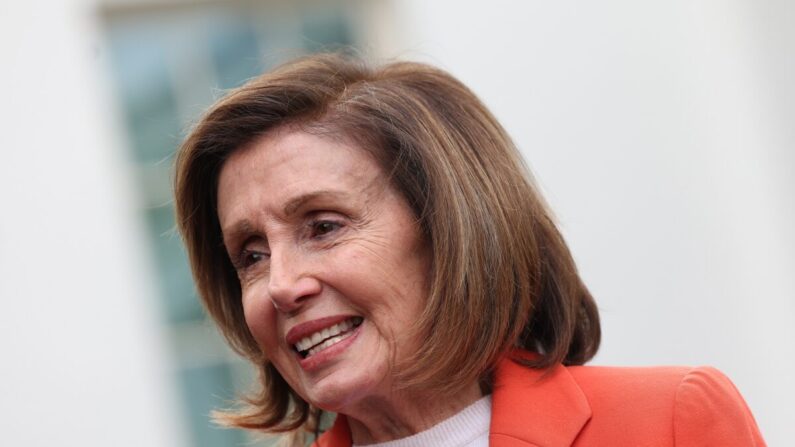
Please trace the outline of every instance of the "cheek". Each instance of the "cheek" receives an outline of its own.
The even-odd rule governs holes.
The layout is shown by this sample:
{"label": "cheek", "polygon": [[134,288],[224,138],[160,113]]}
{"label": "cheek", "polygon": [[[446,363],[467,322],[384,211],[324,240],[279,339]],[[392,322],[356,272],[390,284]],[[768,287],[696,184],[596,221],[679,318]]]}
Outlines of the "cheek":
{"label": "cheek", "polygon": [[263,300],[251,299],[245,296],[243,297],[243,308],[246,323],[251,333],[263,352],[268,357],[274,355],[275,351],[278,347],[278,325],[276,317],[276,311],[269,300]]}
{"label": "cheek", "polygon": [[392,253],[380,253],[375,257],[368,253],[352,257],[352,267],[345,270],[341,276],[344,280],[344,295],[360,309],[364,310],[376,328],[385,338],[398,345],[413,339],[409,337],[427,302],[428,282],[428,264],[423,257],[414,252],[403,252],[396,250]]}

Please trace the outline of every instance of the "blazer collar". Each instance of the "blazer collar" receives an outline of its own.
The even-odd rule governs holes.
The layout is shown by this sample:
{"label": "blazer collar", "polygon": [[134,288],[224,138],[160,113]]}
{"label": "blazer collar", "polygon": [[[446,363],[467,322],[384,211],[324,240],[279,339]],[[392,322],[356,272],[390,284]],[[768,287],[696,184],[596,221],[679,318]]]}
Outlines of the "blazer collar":
{"label": "blazer collar", "polygon": [[352,440],[349,427],[347,422],[347,418],[342,414],[338,414],[332,427],[327,431],[322,434],[312,446],[315,447],[347,447],[352,446]]}
{"label": "blazer collar", "polygon": [[582,390],[566,368],[559,364],[548,370],[531,369],[516,362],[515,358],[531,359],[533,354],[521,351],[514,351],[512,355],[502,360],[496,369],[492,400],[492,418],[490,428],[490,445],[498,447],[517,446],[558,447],[571,446],[591,416],[591,408]]}
{"label": "blazer collar", "polygon": [[[505,447],[531,446],[540,447],[559,447],[570,446],[591,417],[591,409],[583,392],[565,367],[558,365],[549,370],[531,369],[516,362],[515,358],[531,359],[533,354],[522,351],[516,351],[499,363],[496,370],[492,398],[492,417],[490,427],[490,447]],[[351,446],[352,442],[348,423],[344,415],[338,415],[332,428],[322,435],[315,445],[319,447]]]}

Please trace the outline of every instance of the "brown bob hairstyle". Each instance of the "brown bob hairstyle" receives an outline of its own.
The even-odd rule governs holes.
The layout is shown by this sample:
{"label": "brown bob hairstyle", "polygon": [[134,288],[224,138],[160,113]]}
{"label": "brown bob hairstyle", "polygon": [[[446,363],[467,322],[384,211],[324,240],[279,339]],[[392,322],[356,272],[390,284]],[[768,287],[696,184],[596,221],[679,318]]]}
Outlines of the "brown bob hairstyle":
{"label": "brown bob hairstyle", "polygon": [[198,291],[206,308],[234,349],[257,366],[260,377],[259,387],[243,400],[244,408],[217,414],[219,420],[231,426],[277,432],[308,428],[318,410],[292,391],[253,339],[244,319],[239,280],[225,250],[217,213],[217,181],[222,166],[230,154],[265,133],[285,126],[348,141],[372,154],[390,180],[411,206],[431,254],[427,303],[414,328],[425,342],[406,365],[394,365],[399,383],[445,395],[477,380],[488,389],[492,368],[516,346],[538,354],[522,361],[529,367],[546,368],[558,363],[581,364],[593,358],[600,343],[600,322],[595,302],[579,277],[573,258],[510,138],[493,116],[466,86],[442,70],[421,63],[396,62],[373,69],[360,60],[336,53],[298,59],[248,82],[216,103],[201,119],[184,142],[177,155],[175,183],[177,221],[188,252]]}

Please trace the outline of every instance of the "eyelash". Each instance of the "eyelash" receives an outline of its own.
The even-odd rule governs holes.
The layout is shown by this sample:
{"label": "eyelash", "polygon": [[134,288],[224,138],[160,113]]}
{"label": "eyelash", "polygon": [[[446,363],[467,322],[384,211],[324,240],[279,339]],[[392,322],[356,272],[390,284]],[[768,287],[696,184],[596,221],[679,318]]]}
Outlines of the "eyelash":
{"label": "eyelash", "polygon": [[[317,239],[321,239],[330,234],[338,230],[344,226],[341,223],[333,220],[323,219],[314,220],[309,223],[311,233],[311,237]],[[326,230],[320,231],[321,226],[329,226],[332,228],[327,228]]]}
{"label": "eyelash", "polygon": [[265,253],[257,251],[245,249],[240,252],[238,258],[238,262],[236,262],[238,269],[244,270],[250,267],[260,261],[261,259],[252,260],[251,257],[259,256],[264,259],[269,257],[269,253]]}
{"label": "eyelash", "polygon": [[[324,219],[309,221],[308,225],[310,233],[310,238],[318,240],[322,240],[330,234],[340,229],[344,226],[342,223],[332,220]],[[238,256],[236,264],[240,270],[246,270],[262,260],[270,257],[270,253],[253,250],[243,249]],[[252,259],[252,257],[261,257],[261,259]],[[322,226],[327,228],[321,230]]]}

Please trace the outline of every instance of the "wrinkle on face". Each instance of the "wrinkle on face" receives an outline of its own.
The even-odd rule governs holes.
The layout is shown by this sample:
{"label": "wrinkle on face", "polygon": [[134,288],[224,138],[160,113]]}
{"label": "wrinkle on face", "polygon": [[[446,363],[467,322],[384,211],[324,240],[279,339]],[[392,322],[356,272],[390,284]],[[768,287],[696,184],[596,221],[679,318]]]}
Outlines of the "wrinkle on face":
{"label": "wrinkle on face", "polygon": [[[424,340],[413,329],[424,309],[429,288],[430,255],[419,230],[417,219],[404,197],[396,190],[371,153],[338,139],[329,139],[290,130],[275,130],[233,153],[222,168],[218,188],[218,215],[227,248],[233,257],[253,237],[270,251],[267,262],[254,262],[252,271],[241,276],[243,309],[248,327],[261,350],[296,393],[315,406],[347,415],[357,442],[380,439],[422,428],[446,410],[397,387],[395,366],[408,359]],[[285,333],[297,325],[324,318],[349,315],[363,318],[356,337],[348,348],[316,370],[304,370],[294,349],[286,343]],[[274,267],[281,269],[282,292],[304,280],[317,285],[306,297],[282,293],[279,298],[291,306],[289,311],[280,310],[270,284]],[[341,220],[345,224],[326,237],[312,237],[313,219]]]}

